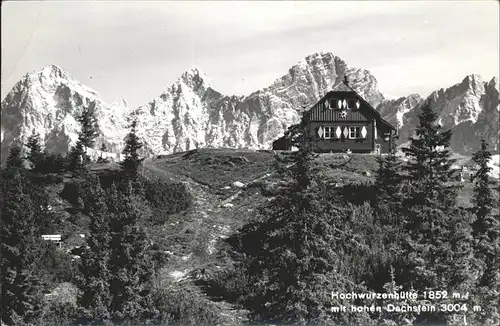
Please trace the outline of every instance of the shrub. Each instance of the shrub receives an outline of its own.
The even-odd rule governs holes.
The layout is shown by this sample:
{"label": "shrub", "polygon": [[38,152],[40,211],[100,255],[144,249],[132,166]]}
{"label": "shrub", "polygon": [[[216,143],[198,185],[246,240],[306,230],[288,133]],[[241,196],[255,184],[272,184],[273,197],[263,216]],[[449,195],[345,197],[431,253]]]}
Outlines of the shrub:
{"label": "shrub", "polygon": [[367,183],[362,184],[350,184],[344,185],[339,193],[342,194],[343,199],[346,201],[356,205],[363,205],[364,202],[368,202],[373,205],[376,201],[376,197],[377,189],[374,188],[373,184]]}
{"label": "shrub", "polygon": [[155,305],[159,312],[159,321],[165,323],[174,323],[182,325],[215,325],[221,323],[220,313],[220,309],[206,298],[200,297],[200,294],[188,288],[181,288],[176,285],[172,285],[167,288],[158,289],[154,296]]}
{"label": "shrub", "polygon": [[42,274],[43,280],[47,285],[52,286],[65,282],[72,282],[77,274],[76,261],[72,261],[71,255],[54,247],[54,245],[47,245],[44,251],[44,255],[42,258],[40,271]]}
{"label": "shrub", "polygon": [[72,283],[62,283],[53,290],[50,297],[48,297],[45,305],[42,320],[40,321],[40,325],[46,326],[59,325],[57,326],[68,325],[75,325],[74,321],[77,315],[79,315],[79,310],[76,303],[77,289]]}
{"label": "shrub", "polygon": [[67,302],[61,302],[57,301],[49,304],[41,321],[41,325],[46,326],[55,326],[53,325],[62,326],[66,326],[75,325],[74,321],[77,314],[77,308],[74,304]]}
{"label": "shrub", "polygon": [[82,188],[81,181],[71,181],[73,182],[66,183],[63,189],[60,194],[60,197],[66,200],[71,204],[76,207],[81,207],[82,203],[81,198],[82,192]]}
{"label": "shrub", "polygon": [[64,176],[54,173],[46,173],[48,174],[41,175],[37,175],[33,176],[32,181],[37,184],[42,185],[46,185],[62,183],[64,178],[62,177]]}
{"label": "shrub", "polygon": [[235,270],[219,270],[212,274],[210,278],[207,282],[207,293],[214,298],[220,298],[232,303],[243,303],[246,295],[252,292],[254,285],[249,280],[246,274],[240,268]]}
{"label": "shrub", "polygon": [[149,203],[153,211],[153,223],[164,223],[168,215],[180,212],[189,208],[192,203],[192,198],[184,184],[180,183],[168,182],[157,179],[144,179],[143,181],[145,198]]}
{"label": "shrub", "polygon": [[65,158],[60,154],[56,154],[48,153],[44,152],[37,167],[37,170],[42,173],[59,173],[64,171],[65,169]]}

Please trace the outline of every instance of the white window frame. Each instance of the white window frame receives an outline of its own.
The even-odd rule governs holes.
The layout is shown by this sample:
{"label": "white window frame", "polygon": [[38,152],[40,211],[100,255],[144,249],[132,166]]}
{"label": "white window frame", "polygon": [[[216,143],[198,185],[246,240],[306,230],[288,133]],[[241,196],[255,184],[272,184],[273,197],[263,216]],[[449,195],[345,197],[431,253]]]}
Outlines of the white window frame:
{"label": "white window frame", "polygon": [[[349,126],[349,139],[362,139],[361,132],[361,126]],[[352,136],[353,132],[354,130],[354,136]],[[360,136],[356,137],[356,135],[357,134]],[[356,127],[358,131],[357,133],[356,131]]]}
{"label": "white window frame", "polygon": [[[332,139],[334,135],[335,130],[334,126],[326,126],[322,128],[324,129],[323,137],[325,139]],[[328,130],[329,137],[326,136],[327,134],[327,130]]]}

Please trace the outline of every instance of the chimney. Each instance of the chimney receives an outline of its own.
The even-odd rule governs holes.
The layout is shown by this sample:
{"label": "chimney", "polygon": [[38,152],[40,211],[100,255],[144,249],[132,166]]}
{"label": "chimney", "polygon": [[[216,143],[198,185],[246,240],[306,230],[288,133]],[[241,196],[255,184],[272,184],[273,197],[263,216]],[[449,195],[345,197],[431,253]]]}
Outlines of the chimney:
{"label": "chimney", "polygon": [[348,85],[349,84],[348,77],[346,74],[344,77],[344,84]]}

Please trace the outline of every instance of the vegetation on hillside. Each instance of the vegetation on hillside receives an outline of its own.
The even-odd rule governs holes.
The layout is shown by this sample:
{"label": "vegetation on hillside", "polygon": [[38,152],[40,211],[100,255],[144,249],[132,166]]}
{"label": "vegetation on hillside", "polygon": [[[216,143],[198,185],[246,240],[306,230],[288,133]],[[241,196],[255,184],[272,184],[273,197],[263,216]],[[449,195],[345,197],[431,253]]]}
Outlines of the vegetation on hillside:
{"label": "vegetation on hillside", "polygon": [[[491,302],[498,298],[499,276],[491,269],[498,256],[498,210],[490,215],[487,233],[482,227],[482,237],[473,236],[473,225],[485,225],[471,213],[493,212],[478,207],[468,210],[459,206],[456,199],[459,188],[451,166],[453,162],[448,151],[450,132],[440,130],[431,107],[425,106],[421,115],[415,138],[410,139],[409,147],[404,150],[409,160],[403,165],[391,154],[379,160],[380,166],[376,178],[376,200],[367,192],[358,188],[357,197],[364,198],[366,203],[353,203],[341,194],[343,188],[325,187],[324,180],[311,173],[313,166],[300,163],[301,158],[307,157],[307,146],[301,146],[294,160],[301,172],[287,171],[293,181],[279,192],[270,203],[263,204],[260,215],[227,240],[237,263],[231,272],[222,272],[208,282],[210,292],[248,308],[252,319],[276,323],[323,324],[446,324],[466,323],[470,324],[499,323],[498,312]],[[331,291],[341,293],[362,292],[392,293],[396,291],[408,291],[419,294],[417,298],[401,300],[374,300],[342,301],[336,296],[329,298]],[[438,309],[432,311],[420,312],[409,310],[395,312],[371,310],[351,314],[350,305],[372,306],[385,307],[389,304],[420,306],[431,304]],[[489,186],[488,180],[477,181],[474,203],[486,203]],[[487,156],[485,147],[474,156],[478,160]],[[487,178],[487,172],[480,169],[476,177]],[[347,311],[336,309],[346,305]],[[482,285],[486,278],[489,288]]]}
{"label": "vegetation on hillside", "polygon": [[[335,325],[355,324],[370,325],[465,324],[470,325],[499,324],[500,318],[496,305],[500,283],[497,270],[500,254],[499,214],[495,206],[498,196],[489,179],[487,161],[491,155],[485,142],[473,158],[479,169],[475,175],[470,206],[464,207],[459,199],[460,188],[451,166],[453,161],[448,150],[451,132],[440,130],[431,107],[425,105],[420,116],[420,123],[405,152],[409,161],[401,162],[393,153],[383,157],[355,155],[316,155],[306,133],[296,126],[294,141],[298,151],[278,154],[262,151],[196,150],[157,159],[154,166],[142,169],[144,162],[139,153],[142,146],[133,122],[124,152],[125,160],[114,168],[95,170],[82,148],[92,147],[96,132],[96,121],[90,108],[82,113],[80,140],[67,158],[52,156],[44,151],[36,134],[29,138],[27,156],[23,158],[21,148],[13,147],[1,176],[1,211],[2,321],[8,325],[165,324],[215,325],[222,323],[238,323],[227,314],[244,313],[251,323]],[[373,307],[401,306],[422,307],[431,304],[436,311],[351,310],[351,305]],[[86,237],[68,237],[62,250],[40,238],[48,233],[81,233]],[[217,233],[214,216],[223,221],[233,220],[226,237]],[[348,299],[343,294],[384,293],[382,298]],[[416,298],[387,296],[406,291],[419,294]],[[218,253],[208,253],[208,245],[217,246]]]}

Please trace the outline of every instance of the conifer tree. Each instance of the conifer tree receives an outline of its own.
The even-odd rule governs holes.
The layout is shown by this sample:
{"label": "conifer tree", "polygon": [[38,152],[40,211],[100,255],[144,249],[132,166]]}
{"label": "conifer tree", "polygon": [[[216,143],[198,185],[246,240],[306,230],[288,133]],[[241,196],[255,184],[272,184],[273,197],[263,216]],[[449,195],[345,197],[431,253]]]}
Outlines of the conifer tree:
{"label": "conifer tree", "polygon": [[68,169],[71,171],[77,171],[83,168],[85,163],[85,158],[84,160],[85,152],[82,142],[79,139],[76,144],[71,148],[68,157],[69,160],[68,165]]}
{"label": "conifer tree", "polygon": [[122,168],[128,175],[132,177],[137,177],[138,169],[141,165],[144,159],[139,157],[139,153],[138,152],[143,146],[138,137],[136,128],[137,126],[137,122],[138,121],[134,120],[131,125],[131,130],[127,136],[126,143],[125,147],[122,153],[126,156],[120,164]]}
{"label": "conifer tree", "polygon": [[111,277],[110,284],[110,291],[112,298],[110,305],[110,311],[114,319],[120,321],[142,321],[146,318],[151,318],[154,313],[150,289],[153,270],[151,265],[150,248],[144,231],[139,224],[141,213],[133,204],[131,182],[127,183],[119,192],[113,183],[108,193],[108,209],[110,221],[111,240],[110,244],[111,250],[109,265]]}
{"label": "conifer tree", "polygon": [[412,183],[411,205],[429,205],[438,206],[444,209],[455,207],[458,187],[456,183],[452,182],[457,178],[457,172],[451,168],[455,160],[451,158],[451,153],[449,149],[450,141],[452,133],[451,130],[446,131],[442,131],[440,125],[436,123],[437,115],[431,107],[429,101],[422,106],[422,111],[419,116],[419,124],[416,128],[416,137],[410,137],[410,146],[402,149],[406,156],[411,158],[405,168],[408,173],[407,179]]}
{"label": "conifer tree", "polygon": [[95,102],[92,102],[89,106],[84,108],[81,114],[78,118],[78,122],[79,122],[81,126],[81,130],[79,134],[79,140],[83,146],[89,148],[93,148],[95,143],[95,139],[97,138],[98,134],[98,124],[97,119],[95,113]]}
{"label": "conifer tree", "polygon": [[19,146],[15,145],[10,148],[9,155],[6,161],[6,167],[9,168],[14,168],[18,169],[19,168],[23,168],[24,164],[24,162],[21,156],[21,149]]}
{"label": "conifer tree", "polygon": [[486,142],[483,137],[481,140],[481,149],[473,154],[473,160],[479,167],[473,178],[474,184],[474,190],[472,202],[475,206],[477,220],[474,224],[474,236],[485,234],[488,229],[488,223],[487,218],[490,213],[493,206],[493,199],[491,190],[489,184],[490,184],[489,173],[492,168],[488,166],[488,164],[492,157],[492,153],[488,151]]}
{"label": "conifer tree", "polygon": [[401,195],[400,197],[401,184],[403,177],[401,172],[402,168],[402,163],[396,156],[396,146],[395,141],[392,141],[392,145],[390,151],[386,157],[381,157],[377,158],[379,165],[379,167],[376,175],[375,188],[377,192],[377,202],[379,208],[384,205],[388,205],[388,209],[390,210],[397,207],[401,204]]}
{"label": "conifer tree", "polygon": [[109,270],[110,246],[110,235],[109,224],[105,199],[105,193],[101,187],[99,178],[91,175],[87,175],[82,189],[83,213],[90,216],[90,221],[89,234],[86,239],[86,247],[82,253],[79,268],[81,277],[78,282],[81,290],[81,294],[78,299],[79,306],[84,307],[88,319],[95,320],[105,320],[110,318],[109,307],[111,300],[111,296],[109,290],[110,274]]}
{"label": "conifer tree", "polygon": [[481,149],[473,154],[473,160],[479,167],[474,177],[474,187],[473,202],[475,206],[475,210],[476,220],[473,224],[474,236],[476,243],[476,252],[478,257],[483,260],[485,267],[484,272],[479,282],[479,286],[489,288],[498,288],[500,285],[500,278],[498,271],[498,267],[500,264],[500,223],[498,217],[492,214],[493,200],[491,190],[489,184],[490,182],[488,173],[491,169],[487,164],[493,155],[488,151],[486,142],[483,138],[481,141]]}
{"label": "conifer tree", "polygon": [[[382,325],[413,325],[413,323],[416,319],[416,312],[390,312],[384,309],[380,317]],[[395,274],[394,267],[390,265],[390,281],[383,285],[386,294],[391,294],[400,293],[405,290],[402,286],[398,285],[395,279]],[[391,299],[384,300],[384,306],[391,304],[398,307],[407,306],[415,306],[423,303],[416,300],[407,298],[405,299]]]}
{"label": "conifer tree", "polygon": [[[467,215],[456,207],[456,199],[458,187],[455,182],[456,174],[451,168],[454,161],[448,148],[452,131],[441,131],[441,127],[435,122],[437,116],[428,103],[425,103],[419,116],[420,123],[416,129],[417,138],[410,138],[410,147],[402,149],[410,159],[405,168],[408,173],[406,178],[410,186],[408,200],[403,203],[404,214],[402,214],[404,228],[406,236],[402,244],[403,257],[400,279],[404,280],[404,285],[412,286],[419,291],[446,289],[453,290],[471,289],[473,277],[473,270],[476,265],[473,254],[470,219]],[[437,323],[443,322],[448,317],[442,313],[433,313],[417,317],[421,323],[423,318],[427,318],[426,322]]]}
{"label": "conifer tree", "polygon": [[41,312],[43,298],[36,268],[37,260],[39,256],[40,241],[36,216],[39,211],[38,204],[31,199],[29,193],[30,184],[26,178],[20,174],[18,169],[11,169],[2,172],[0,197],[1,201],[1,239],[1,259],[2,309],[1,320],[9,325],[36,325]]}
{"label": "conifer tree", "polygon": [[342,223],[322,196],[326,189],[314,177],[312,170],[315,155],[308,131],[303,124],[294,144],[300,149],[292,156],[292,164],[288,166],[290,184],[277,195],[274,200],[264,206],[261,211],[263,220],[243,231],[243,242],[247,244],[244,251],[250,258],[246,265],[246,272],[250,279],[259,280],[256,284],[255,293],[249,293],[246,306],[251,312],[251,318],[276,322],[302,322],[316,323],[338,321],[352,323],[363,317],[361,313],[355,316],[344,313],[339,315],[330,314],[330,306],[340,302],[331,298],[332,291],[346,292],[359,290],[350,280],[338,273],[338,237]]}
{"label": "conifer tree", "polygon": [[31,168],[34,172],[41,172],[39,171],[38,171],[43,160],[43,156],[42,147],[40,143],[40,137],[38,133],[34,133],[28,138],[27,142],[25,146],[28,147],[29,151],[27,154],[27,160],[30,162]]}
{"label": "conifer tree", "polygon": [[72,172],[80,169],[87,164],[90,160],[86,153],[88,148],[94,148],[95,140],[98,135],[98,123],[95,114],[95,102],[91,102],[89,106],[83,108],[82,112],[77,119],[81,127],[76,144],[70,149],[69,158],[69,168]]}

